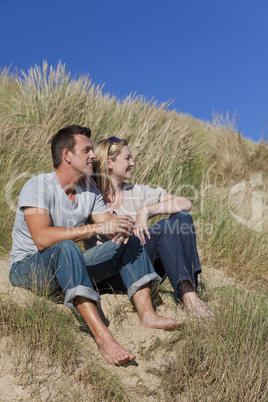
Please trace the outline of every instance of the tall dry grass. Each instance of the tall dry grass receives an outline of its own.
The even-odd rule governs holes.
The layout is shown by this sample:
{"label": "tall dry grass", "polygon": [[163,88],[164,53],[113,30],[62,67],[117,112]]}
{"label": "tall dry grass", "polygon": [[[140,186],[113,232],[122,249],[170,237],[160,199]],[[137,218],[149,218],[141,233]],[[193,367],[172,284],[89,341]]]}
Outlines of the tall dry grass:
{"label": "tall dry grass", "polygon": [[[19,191],[25,181],[31,176],[46,171],[52,170],[49,141],[52,135],[59,129],[66,125],[74,123],[91,127],[93,141],[112,134],[129,139],[132,145],[133,155],[138,161],[139,167],[136,173],[137,180],[146,180],[156,185],[159,179],[163,185],[173,186],[176,180],[180,177],[183,165],[191,159],[193,146],[192,141],[193,133],[190,126],[176,114],[167,110],[167,105],[158,106],[153,103],[147,103],[140,97],[129,97],[122,102],[101,93],[101,89],[93,85],[88,77],[84,76],[75,81],[70,79],[70,75],[66,73],[63,65],[59,64],[55,70],[44,63],[43,68],[36,66],[31,69],[16,81],[17,89],[12,96],[12,114],[2,113],[0,122],[1,138],[1,157],[0,161],[1,177],[0,185],[4,190],[4,196],[1,201],[0,208],[3,229],[0,235],[2,248],[7,251],[11,246],[10,237],[15,207]],[[5,75],[0,81],[0,85],[6,87],[6,81],[10,78]]]}
{"label": "tall dry grass", "polygon": [[[202,206],[193,214],[197,225],[197,235],[198,243],[202,251],[201,264],[205,265],[209,264],[223,270],[238,281],[241,281],[252,289],[264,291],[268,289],[268,245],[267,221],[263,219],[260,221],[255,222],[251,219],[243,218],[246,223],[251,222],[250,228],[244,223],[239,222],[231,213],[234,209],[230,206],[227,189],[219,191],[218,189],[211,188],[206,191],[206,196]],[[244,210],[250,202],[249,199],[243,206]],[[239,215],[241,215],[242,207],[239,211]],[[262,223],[262,230],[260,230],[260,223]]]}
{"label": "tall dry grass", "polygon": [[203,261],[207,261],[215,266],[222,266],[232,275],[256,288],[267,289],[268,283],[268,158],[268,146],[267,141],[263,140],[256,144],[251,143],[243,138],[237,129],[235,116],[230,120],[229,116],[214,115],[212,123],[198,123],[200,134],[198,144],[199,151],[206,159],[206,166],[200,188],[200,196],[196,203],[196,218],[202,229],[199,238],[204,255]]}
{"label": "tall dry grass", "polygon": [[11,73],[10,68],[6,67],[2,69],[0,67],[0,117],[1,119],[4,115],[7,116],[13,112],[13,105],[12,98],[16,93],[18,89],[18,85],[17,80],[18,74],[16,71],[12,72]]}
{"label": "tall dry grass", "polygon": [[252,173],[262,170],[263,176],[268,177],[268,145],[264,139],[254,146],[249,141],[245,140],[236,128],[237,123],[234,115],[231,121],[230,121],[228,113],[226,117],[220,114],[214,114],[212,123],[207,123],[205,128],[206,132],[206,141],[210,141],[210,146],[206,153],[208,158],[209,162],[213,167],[212,171],[218,182],[227,186],[244,178],[249,178]]}
{"label": "tall dry grass", "polygon": [[[212,123],[205,123],[169,110],[170,103],[158,105],[156,101],[147,101],[141,96],[129,96],[120,102],[114,97],[102,94],[102,88],[92,83],[88,76],[82,76],[75,80],[67,73],[63,64],[59,63],[56,68],[50,67],[45,61],[42,67],[36,66],[17,76],[11,75],[7,69],[3,70],[0,76],[0,121],[1,139],[0,165],[1,173],[0,184],[4,194],[0,201],[1,231],[0,235],[2,252],[8,252],[11,246],[11,233],[19,191],[26,180],[33,175],[53,170],[50,153],[50,138],[56,131],[66,125],[75,123],[91,127],[93,141],[112,135],[128,139],[136,164],[134,180],[156,186],[161,186],[172,192],[192,198],[194,206],[193,212],[201,224],[213,226],[214,234],[210,237],[202,234],[201,245],[205,252],[205,261],[213,263],[220,262],[241,277],[245,276],[241,265],[254,266],[261,276],[267,270],[265,244],[267,232],[268,145],[264,142],[249,146],[236,129],[234,120],[215,115]],[[226,196],[232,186],[243,179],[250,180],[252,174],[262,172],[263,221],[262,233],[247,230],[241,225],[237,225],[231,215]],[[236,208],[243,216],[246,205],[250,205],[250,191],[247,200],[241,196]],[[209,177],[209,191],[204,191],[202,177]],[[243,249],[247,257],[239,261],[238,257]],[[261,242],[256,253],[256,246],[261,237]],[[9,101],[5,105],[5,92]],[[245,233],[249,235],[246,240]],[[218,209],[223,208],[222,213]]]}

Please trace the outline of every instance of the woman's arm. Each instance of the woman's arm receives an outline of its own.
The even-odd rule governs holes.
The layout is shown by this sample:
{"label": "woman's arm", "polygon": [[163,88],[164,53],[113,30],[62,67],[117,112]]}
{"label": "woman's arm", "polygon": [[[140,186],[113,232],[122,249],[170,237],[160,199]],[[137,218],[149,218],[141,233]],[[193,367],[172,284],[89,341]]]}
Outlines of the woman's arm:
{"label": "woman's arm", "polygon": [[182,211],[190,211],[192,207],[191,201],[186,198],[166,193],[161,198],[159,202],[154,204],[146,205],[141,208],[138,213],[146,213],[148,218],[148,219],[154,216],[158,215],[162,215],[171,214]]}
{"label": "woman's arm", "polygon": [[143,244],[146,243],[144,234],[145,232],[150,240],[150,236],[147,223],[149,218],[158,215],[168,215],[173,214],[177,212],[184,211],[190,211],[192,207],[191,201],[186,198],[166,193],[161,198],[159,202],[141,207],[137,215],[135,225],[134,234],[139,237]]}

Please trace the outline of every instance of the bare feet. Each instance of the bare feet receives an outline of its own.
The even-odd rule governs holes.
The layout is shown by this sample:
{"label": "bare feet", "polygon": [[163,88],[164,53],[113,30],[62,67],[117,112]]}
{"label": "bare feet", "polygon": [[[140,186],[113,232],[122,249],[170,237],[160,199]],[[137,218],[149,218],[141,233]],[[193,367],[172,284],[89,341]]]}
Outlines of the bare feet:
{"label": "bare feet", "polygon": [[153,308],[152,301],[151,302],[150,284],[146,284],[139,289],[133,296],[132,299],[136,308],[138,314],[140,327],[156,329],[162,329],[168,331],[172,331],[185,324],[183,321],[176,321],[172,319],[163,317],[157,315]]}
{"label": "bare feet", "polygon": [[182,299],[184,303],[186,309],[188,313],[197,317],[204,318],[212,317],[214,315],[213,314],[209,309],[205,303],[198,297],[192,285],[189,281],[182,281],[181,283],[182,295]]}
{"label": "bare feet", "polygon": [[75,299],[76,308],[83,318],[88,326],[94,337],[97,345],[101,354],[106,360],[108,363],[116,365],[124,364],[135,360],[135,356],[130,350],[126,350],[117,343],[108,329],[101,319],[99,312],[97,308],[96,303],[91,300],[81,296],[77,296]]}
{"label": "bare feet", "polygon": [[193,315],[202,318],[206,318],[211,317],[214,315],[213,314],[209,309],[205,303],[200,299],[194,291],[190,292],[188,292],[184,294],[182,298],[186,308],[187,312]]}
{"label": "bare feet", "polygon": [[101,354],[106,360],[108,363],[116,365],[121,365],[132,361],[136,358],[134,354],[129,350],[127,350],[122,347],[112,338],[111,340],[104,342],[97,342],[99,350]]}
{"label": "bare feet", "polygon": [[184,321],[177,321],[172,319],[159,316],[155,313],[147,313],[149,314],[144,314],[142,318],[140,320],[140,327],[156,329],[162,329],[167,331],[171,331],[175,330],[179,327],[183,326],[185,324]]}

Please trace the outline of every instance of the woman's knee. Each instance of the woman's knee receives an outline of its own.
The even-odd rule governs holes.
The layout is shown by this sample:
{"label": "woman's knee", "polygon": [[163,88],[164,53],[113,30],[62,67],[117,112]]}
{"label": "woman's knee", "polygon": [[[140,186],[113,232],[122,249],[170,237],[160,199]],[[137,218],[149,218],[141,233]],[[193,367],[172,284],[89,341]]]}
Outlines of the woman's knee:
{"label": "woman's knee", "polygon": [[178,220],[182,223],[188,223],[192,224],[193,222],[192,217],[190,213],[186,211],[181,211],[171,215],[169,219],[174,220]]}
{"label": "woman's knee", "polygon": [[150,228],[150,232],[155,235],[159,238],[163,238],[167,239],[174,236],[181,234],[192,232],[193,226],[193,221],[191,216],[188,212],[182,211],[171,215],[169,218],[161,220]]}
{"label": "woman's knee", "polygon": [[135,236],[131,236],[128,240],[127,244],[123,246],[127,247],[131,247],[133,249],[138,249],[138,250],[142,248],[142,244],[139,238]]}
{"label": "woman's knee", "polygon": [[195,232],[194,225],[192,217],[190,213],[186,211],[182,211],[180,212],[172,215],[169,220],[173,223],[174,227],[173,228],[173,234],[175,230],[177,234],[187,235],[196,233]]}

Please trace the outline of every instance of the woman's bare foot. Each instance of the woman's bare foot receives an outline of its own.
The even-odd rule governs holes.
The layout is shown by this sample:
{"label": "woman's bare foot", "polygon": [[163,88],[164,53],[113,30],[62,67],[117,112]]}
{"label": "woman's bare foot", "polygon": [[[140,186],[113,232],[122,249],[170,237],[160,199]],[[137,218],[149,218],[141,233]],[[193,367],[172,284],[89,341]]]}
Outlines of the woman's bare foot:
{"label": "woman's bare foot", "polygon": [[213,314],[209,309],[205,303],[198,297],[192,285],[189,281],[182,281],[180,285],[181,285],[182,295],[182,299],[184,303],[186,309],[188,313],[197,317],[204,318],[212,317],[214,315]]}
{"label": "woman's bare foot", "polygon": [[171,331],[175,330],[179,327],[185,325],[184,321],[180,321],[174,320],[170,318],[166,318],[158,315],[155,313],[149,313],[148,311],[148,314],[144,314],[140,320],[140,327],[156,329],[162,329],[167,331]]}
{"label": "woman's bare foot", "polygon": [[188,292],[183,295],[183,301],[185,305],[185,307],[188,313],[197,317],[204,318],[212,317],[214,315],[213,314],[209,309],[205,303],[200,299],[194,291],[190,292]]}
{"label": "woman's bare foot", "polygon": [[98,344],[98,348],[101,354],[106,360],[108,363],[116,365],[121,365],[132,361],[136,358],[134,354],[129,350],[127,350],[122,347],[112,338],[108,341],[100,342],[95,342]]}

